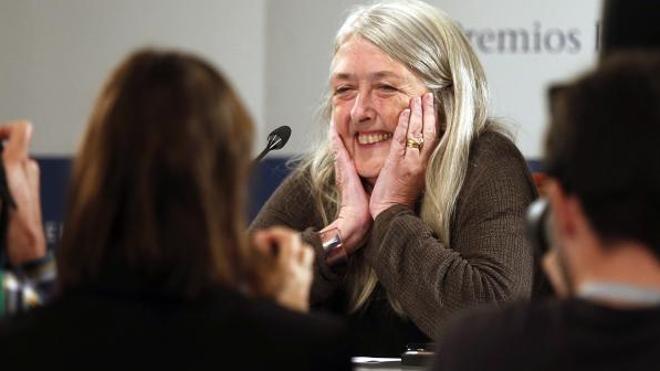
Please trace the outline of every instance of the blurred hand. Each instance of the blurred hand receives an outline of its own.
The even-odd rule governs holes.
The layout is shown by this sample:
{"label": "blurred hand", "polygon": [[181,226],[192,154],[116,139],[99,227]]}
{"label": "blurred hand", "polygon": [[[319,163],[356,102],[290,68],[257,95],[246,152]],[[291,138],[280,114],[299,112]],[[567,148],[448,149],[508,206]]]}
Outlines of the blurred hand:
{"label": "blurred hand", "polygon": [[[422,97],[415,97],[411,99],[410,108],[403,111],[400,115],[398,124],[393,136],[390,151],[372,191],[369,206],[371,216],[375,219],[381,212],[396,204],[406,205],[412,208],[424,188],[426,168],[438,140],[436,130],[436,114],[431,93],[427,93]],[[422,144],[420,148],[407,147],[407,139],[412,139]]]}
{"label": "blurred hand", "polygon": [[7,252],[10,263],[15,266],[44,257],[46,253],[46,246],[42,223],[39,189],[39,168],[36,162],[28,157],[28,150],[32,133],[32,125],[26,121],[14,121],[0,125],[0,140],[6,141],[2,155],[7,185],[17,207],[13,208],[8,205],[2,205],[2,207],[9,207],[9,218],[7,234]]}
{"label": "blurred hand", "polygon": [[337,219],[321,231],[337,228],[339,231],[344,249],[349,253],[353,252],[358,247],[360,243],[366,236],[372,224],[372,220],[369,210],[369,197],[363,186],[362,181],[358,174],[353,161],[350,156],[336,130],[334,124],[331,124],[330,131],[330,138],[335,158],[335,181],[341,197],[339,211]]}
{"label": "blurred hand", "polygon": [[249,281],[250,289],[256,296],[269,298],[274,300],[281,305],[290,309],[305,312],[309,310],[309,297],[313,274],[312,267],[314,253],[312,248],[302,242],[300,234],[284,227],[274,227],[258,231],[253,235],[254,251],[255,255],[252,261],[251,273]]}

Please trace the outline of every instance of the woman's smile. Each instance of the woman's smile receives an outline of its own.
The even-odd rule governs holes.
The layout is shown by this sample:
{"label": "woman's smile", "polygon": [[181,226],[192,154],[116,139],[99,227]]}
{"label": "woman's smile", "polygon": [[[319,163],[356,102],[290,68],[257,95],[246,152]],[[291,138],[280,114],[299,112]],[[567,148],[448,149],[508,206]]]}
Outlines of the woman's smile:
{"label": "woman's smile", "polygon": [[380,131],[375,132],[359,132],[356,134],[357,140],[360,145],[367,145],[367,146],[387,143],[388,145],[392,137],[392,133],[388,132]]}

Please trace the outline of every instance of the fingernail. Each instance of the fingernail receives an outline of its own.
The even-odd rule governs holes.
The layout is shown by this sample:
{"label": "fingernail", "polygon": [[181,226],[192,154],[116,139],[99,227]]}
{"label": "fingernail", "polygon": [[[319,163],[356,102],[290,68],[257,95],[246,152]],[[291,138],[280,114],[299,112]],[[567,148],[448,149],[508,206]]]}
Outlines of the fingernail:
{"label": "fingernail", "polygon": [[427,99],[429,103],[432,103],[434,98],[433,94],[430,92],[426,94]]}

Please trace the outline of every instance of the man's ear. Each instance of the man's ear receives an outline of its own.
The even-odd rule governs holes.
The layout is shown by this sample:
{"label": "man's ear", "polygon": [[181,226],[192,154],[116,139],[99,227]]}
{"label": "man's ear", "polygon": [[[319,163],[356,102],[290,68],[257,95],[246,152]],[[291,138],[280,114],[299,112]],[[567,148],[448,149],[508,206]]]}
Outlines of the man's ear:
{"label": "man's ear", "polygon": [[549,179],[547,182],[546,187],[547,196],[549,200],[553,217],[552,222],[557,233],[559,233],[562,239],[569,238],[575,234],[576,230],[576,224],[575,205],[573,205],[577,200],[566,194],[560,183],[553,179]]}

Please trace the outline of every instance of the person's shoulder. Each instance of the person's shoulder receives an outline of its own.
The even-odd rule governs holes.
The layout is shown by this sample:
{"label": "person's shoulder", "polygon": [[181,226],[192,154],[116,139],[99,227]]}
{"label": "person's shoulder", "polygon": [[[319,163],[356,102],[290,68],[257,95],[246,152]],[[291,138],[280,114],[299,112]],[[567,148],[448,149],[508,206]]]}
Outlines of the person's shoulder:
{"label": "person's shoulder", "polygon": [[527,300],[521,300],[513,302],[503,306],[499,305],[486,305],[470,309],[458,315],[452,323],[457,327],[466,328],[472,328],[479,332],[485,329],[494,330],[494,333],[507,334],[518,333],[528,331],[538,323],[537,320],[543,318],[550,320],[561,310],[561,302],[549,298],[531,302]]}
{"label": "person's shoulder", "polygon": [[225,289],[217,289],[214,293],[215,297],[205,308],[203,313],[214,314],[214,318],[209,318],[209,322],[215,322],[224,328],[229,323],[239,324],[242,332],[246,333],[253,332],[253,336],[258,336],[264,339],[270,338],[294,342],[312,342],[324,339],[332,339],[336,340],[344,335],[346,330],[343,323],[335,317],[318,314],[311,314],[290,310],[277,304],[271,300],[249,297],[235,290]]}
{"label": "person's shoulder", "polygon": [[296,369],[348,369],[350,365],[350,356],[348,330],[343,322],[333,317],[320,314],[311,314],[296,312],[280,306],[268,300],[249,298],[237,293],[224,293],[222,301],[218,304],[223,306],[226,319],[218,322],[221,326],[218,330],[227,330],[226,323],[233,323],[235,331],[232,336],[236,341],[247,342],[252,349],[259,352],[264,359],[268,359],[277,364],[285,364],[298,365]]}
{"label": "person's shoulder", "polygon": [[517,163],[525,163],[523,156],[515,144],[510,134],[495,125],[489,127],[474,139],[470,150],[471,154],[472,164],[506,159],[513,160]]}
{"label": "person's shoulder", "polygon": [[531,182],[526,160],[516,146],[508,133],[494,124],[493,124],[473,139],[470,149],[467,178],[468,183],[476,182],[476,183],[505,181],[510,182],[514,181],[521,185],[529,186]]}
{"label": "person's shoulder", "polygon": [[473,140],[470,150],[468,166],[466,177],[462,192],[464,197],[486,195],[490,198],[501,200],[504,194],[508,194],[512,199],[528,201],[536,196],[536,189],[530,174],[526,160],[506,132],[493,126],[488,128]]}
{"label": "person's shoulder", "polygon": [[[494,305],[485,305],[467,310],[455,317],[449,324],[443,338],[448,340],[448,343],[453,343],[457,340],[466,341],[492,341],[488,338],[494,338],[507,337],[522,330],[527,322],[530,315],[531,308],[528,302],[520,301],[509,304],[503,307]],[[480,334],[482,336],[474,336]]]}
{"label": "person's shoulder", "polygon": [[59,298],[45,307],[5,320],[0,328],[0,344],[11,356],[3,358],[4,363],[17,364],[23,358],[29,358],[28,366],[39,362],[32,356],[35,351],[55,364],[82,363],[81,354],[94,358],[107,358],[112,354],[122,354],[124,358],[129,354],[139,362],[151,359],[157,365],[175,365],[187,361],[199,360],[199,364],[190,364],[188,369],[209,369],[204,360],[217,359],[225,368],[253,370],[284,367],[295,370],[326,370],[325,365],[341,370],[350,368],[350,361],[346,331],[342,323],[332,318],[308,315],[288,310],[269,301],[250,298],[233,289],[217,287],[195,300],[127,295],[70,295]]}
{"label": "person's shoulder", "polygon": [[63,340],[68,338],[69,326],[75,323],[76,315],[68,315],[57,300],[43,307],[37,307],[21,313],[5,316],[0,323],[0,347],[5,355],[2,359],[4,365],[12,365],[23,366],[34,363],[34,353],[50,356]]}
{"label": "person's shoulder", "polygon": [[453,319],[448,325],[444,334],[438,343],[436,370],[454,369],[459,370],[488,368],[497,369],[503,369],[518,364],[529,365],[529,358],[543,352],[538,350],[545,342],[543,338],[550,331],[558,326],[562,304],[553,300],[545,300],[536,302],[519,301],[503,306],[488,306],[478,307],[464,312]]}
{"label": "person's shoulder", "polygon": [[287,339],[294,343],[303,343],[307,344],[314,343],[331,345],[336,342],[338,342],[346,336],[347,330],[343,322],[332,316],[319,313],[302,313],[293,311],[266,300],[260,300],[254,302],[249,313],[252,314],[252,319],[266,328],[273,334],[278,334],[279,339]]}

